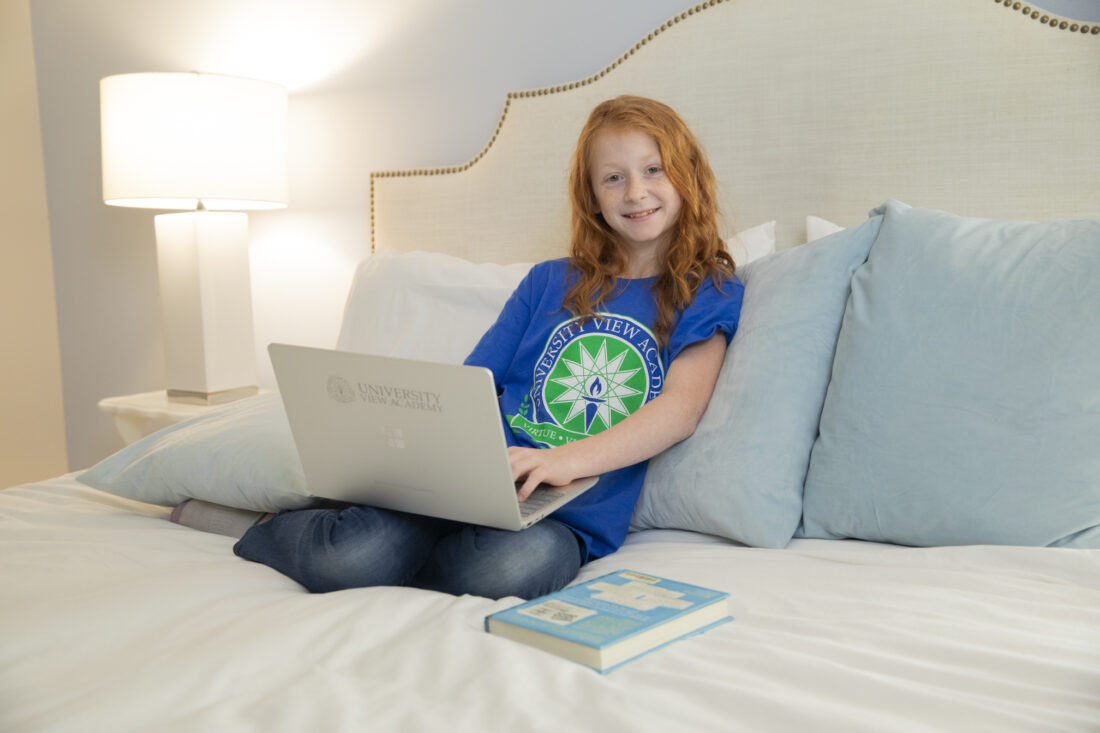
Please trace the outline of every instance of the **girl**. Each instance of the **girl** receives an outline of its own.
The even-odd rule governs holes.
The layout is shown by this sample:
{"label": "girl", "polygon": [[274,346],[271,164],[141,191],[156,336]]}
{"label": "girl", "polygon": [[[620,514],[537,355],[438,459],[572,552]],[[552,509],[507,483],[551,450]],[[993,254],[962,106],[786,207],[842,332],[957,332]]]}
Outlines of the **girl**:
{"label": "girl", "polygon": [[708,402],[738,320],[743,290],[717,229],[714,176],[697,141],[679,116],[662,102],[625,95],[597,105],[577,140],[569,182],[572,205],[571,257],[534,266],[465,362],[490,368],[497,383],[512,469],[521,502],[540,484],[563,485],[582,476],[601,475],[597,485],[533,527],[515,532],[360,506],[285,512],[248,530],[234,548],[239,556],[268,564],[316,592],[375,585],[404,585],[497,598],[511,595],[530,598],[557,590],[572,581],[585,562],[614,552],[625,538],[649,458],[692,434]]}

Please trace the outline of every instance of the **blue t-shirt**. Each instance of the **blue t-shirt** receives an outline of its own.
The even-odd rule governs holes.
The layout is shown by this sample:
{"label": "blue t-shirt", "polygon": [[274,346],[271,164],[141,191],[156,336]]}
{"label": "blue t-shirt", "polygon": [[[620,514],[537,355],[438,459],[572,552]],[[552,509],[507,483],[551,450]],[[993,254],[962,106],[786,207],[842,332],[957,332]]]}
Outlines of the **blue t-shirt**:
{"label": "blue t-shirt", "polygon": [[[669,363],[686,347],[723,331],[728,343],[737,328],[744,288],[735,276],[717,287],[709,276],[700,287],[692,305],[682,313],[664,347],[659,347],[651,330],[658,314],[651,288],[657,278],[621,279],[613,296],[603,304],[598,317],[583,323],[562,306],[565,295],[576,274],[567,258],[536,264],[509,298],[495,324],[490,327],[464,363],[490,368],[496,381],[508,444],[539,448],[559,446],[600,432],[619,422],[660,393]],[[573,529],[583,544],[585,562],[614,552],[624,541],[645,474],[646,461],[603,474],[597,485],[554,513],[553,517]]]}

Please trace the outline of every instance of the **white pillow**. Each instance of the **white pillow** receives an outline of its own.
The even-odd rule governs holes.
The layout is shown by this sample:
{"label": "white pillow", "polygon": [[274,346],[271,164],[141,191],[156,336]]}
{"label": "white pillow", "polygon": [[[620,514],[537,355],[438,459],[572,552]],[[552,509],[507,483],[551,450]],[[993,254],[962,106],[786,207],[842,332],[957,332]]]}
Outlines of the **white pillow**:
{"label": "white pillow", "polygon": [[825,219],[815,216],[807,216],[806,220],[807,242],[811,242],[842,230],[846,228]]}
{"label": "white pillow", "polygon": [[[464,359],[495,320],[507,299],[531,267],[528,263],[505,265],[472,262],[445,254],[420,251],[403,254],[381,249],[362,262],[352,283],[336,348],[340,350],[457,363]],[[775,251],[775,220],[738,232],[726,242],[738,268]]]}
{"label": "white pillow", "polygon": [[727,240],[727,247],[734,260],[736,267],[740,268],[759,258],[775,252],[775,228],[776,222],[772,220],[739,232]]}
{"label": "white pillow", "polygon": [[492,263],[479,264],[441,253],[415,252],[400,254],[381,249],[362,262],[352,283],[336,348],[340,350],[454,363],[462,362],[495,320],[507,299],[530,268],[530,264],[501,265]]}

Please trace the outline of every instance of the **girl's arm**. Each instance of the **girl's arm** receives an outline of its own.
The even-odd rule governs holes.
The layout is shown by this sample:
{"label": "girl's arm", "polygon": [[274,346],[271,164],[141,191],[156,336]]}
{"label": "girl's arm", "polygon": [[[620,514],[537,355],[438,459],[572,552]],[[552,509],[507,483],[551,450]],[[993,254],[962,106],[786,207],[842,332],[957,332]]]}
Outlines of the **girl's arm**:
{"label": "girl's arm", "polygon": [[560,486],[578,478],[597,475],[645,460],[690,436],[694,431],[710,399],[726,352],[727,342],[724,333],[717,333],[712,337],[684,348],[670,365],[662,392],[621,422],[602,432],[579,441],[548,449],[509,447],[509,456],[514,478],[523,482],[517,493],[521,502],[541,483]]}

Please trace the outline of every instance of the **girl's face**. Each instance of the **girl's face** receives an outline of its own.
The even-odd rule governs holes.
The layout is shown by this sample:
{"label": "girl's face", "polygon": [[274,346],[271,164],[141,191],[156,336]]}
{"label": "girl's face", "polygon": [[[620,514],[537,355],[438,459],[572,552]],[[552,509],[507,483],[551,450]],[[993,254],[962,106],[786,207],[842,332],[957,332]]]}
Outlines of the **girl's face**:
{"label": "girl's face", "polygon": [[605,129],[596,134],[591,148],[590,181],[597,204],[597,211],[618,236],[619,243],[626,248],[631,259],[656,262],[670,244],[682,203],[681,197],[666,176],[656,140],[646,133],[630,129]]}

